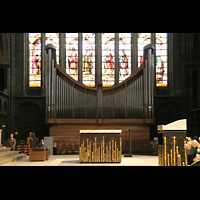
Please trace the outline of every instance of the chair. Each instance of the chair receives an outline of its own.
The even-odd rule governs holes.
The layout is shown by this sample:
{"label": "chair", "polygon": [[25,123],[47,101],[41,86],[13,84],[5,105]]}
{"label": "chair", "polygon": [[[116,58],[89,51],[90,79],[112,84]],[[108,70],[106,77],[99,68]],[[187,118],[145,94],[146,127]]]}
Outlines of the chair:
{"label": "chair", "polygon": [[28,139],[29,151],[29,160],[32,161],[41,161],[48,160],[50,156],[50,149],[47,147],[38,147],[39,143],[39,142],[38,138],[35,137],[35,133],[30,132],[30,138],[26,138]]}

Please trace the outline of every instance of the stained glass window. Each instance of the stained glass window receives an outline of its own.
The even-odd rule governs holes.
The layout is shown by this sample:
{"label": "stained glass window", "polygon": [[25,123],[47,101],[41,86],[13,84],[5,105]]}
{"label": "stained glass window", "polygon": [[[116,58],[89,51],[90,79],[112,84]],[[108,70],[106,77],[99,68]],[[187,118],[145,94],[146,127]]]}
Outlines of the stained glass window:
{"label": "stained glass window", "polygon": [[30,33],[28,34],[29,44],[29,87],[41,87],[41,33]]}
{"label": "stained glass window", "polygon": [[59,33],[46,33],[46,40],[45,45],[50,44],[54,45],[56,48],[56,61],[59,65]]}
{"label": "stained glass window", "polygon": [[73,78],[78,81],[78,33],[66,33],[66,73],[70,75]]}
{"label": "stained glass window", "polygon": [[84,84],[90,87],[95,87],[95,33],[83,33],[82,36],[82,73],[83,77],[82,80],[83,84]]}
{"label": "stained glass window", "polygon": [[146,45],[151,43],[151,33],[138,33],[138,67],[140,67],[143,63],[144,62],[143,57],[143,49],[145,45],[146,47]]}
{"label": "stained glass window", "polygon": [[159,87],[166,87],[167,85],[167,33],[156,33],[156,86]]}
{"label": "stained glass window", "polygon": [[119,33],[119,83],[123,81],[131,75],[131,33]]}
{"label": "stained glass window", "polygon": [[103,87],[109,87],[115,84],[115,33],[103,33],[101,34],[102,44],[102,79]]}

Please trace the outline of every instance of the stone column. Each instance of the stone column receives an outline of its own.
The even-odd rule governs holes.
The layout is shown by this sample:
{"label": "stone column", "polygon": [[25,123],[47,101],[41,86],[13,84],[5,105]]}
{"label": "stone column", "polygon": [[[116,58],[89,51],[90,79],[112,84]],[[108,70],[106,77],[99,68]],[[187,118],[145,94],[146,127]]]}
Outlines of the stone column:
{"label": "stone column", "polygon": [[45,39],[46,41],[45,33],[41,33],[41,95],[45,95]]}
{"label": "stone column", "polygon": [[95,38],[95,64],[96,62],[95,67],[95,84],[97,87],[97,83],[101,83],[102,81],[102,61],[101,63],[102,58],[102,54],[101,50],[102,52],[101,43],[101,33],[96,33]]}
{"label": "stone column", "polygon": [[78,33],[78,80],[81,84],[82,82],[82,33]]}
{"label": "stone column", "polygon": [[119,82],[119,33],[115,33],[115,84],[118,84]]}
{"label": "stone column", "polygon": [[66,71],[66,54],[65,43],[66,45],[65,38],[65,33],[59,33],[59,66]]}
{"label": "stone column", "polygon": [[28,40],[28,33],[23,33],[23,75],[22,82],[23,80],[22,87],[22,95],[27,96],[27,78],[26,78],[29,74],[27,69],[28,69],[27,63],[28,55],[27,56],[28,50],[27,48],[28,44],[27,46]]}

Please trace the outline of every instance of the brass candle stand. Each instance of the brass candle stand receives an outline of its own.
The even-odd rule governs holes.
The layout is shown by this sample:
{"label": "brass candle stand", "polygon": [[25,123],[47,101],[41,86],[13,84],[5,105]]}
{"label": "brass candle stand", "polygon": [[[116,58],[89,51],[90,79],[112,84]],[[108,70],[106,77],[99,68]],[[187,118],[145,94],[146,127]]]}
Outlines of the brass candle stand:
{"label": "brass candle stand", "polygon": [[[79,162],[82,163],[120,163],[122,160],[122,140],[120,137],[120,149],[117,148],[117,142],[113,140],[111,142],[110,141],[108,146],[105,146],[104,141],[104,135],[103,137],[99,147],[97,147],[97,139],[95,136],[95,141],[93,144],[90,142],[89,141],[87,137],[87,143],[85,148],[84,140],[82,143],[79,148]],[[93,150],[92,152],[92,147],[93,145]]]}
{"label": "brass candle stand", "polygon": [[[174,135],[173,140],[173,149],[170,149],[170,153],[167,152],[167,145],[166,137],[164,137],[164,146],[160,146],[158,150],[159,166],[188,166],[187,160],[187,156],[186,149],[184,149],[184,152],[185,162],[181,163],[181,154],[179,152],[179,148],[180,147],[176,146],[176,138]],[[183,142],[186,143],[186,141]]]}

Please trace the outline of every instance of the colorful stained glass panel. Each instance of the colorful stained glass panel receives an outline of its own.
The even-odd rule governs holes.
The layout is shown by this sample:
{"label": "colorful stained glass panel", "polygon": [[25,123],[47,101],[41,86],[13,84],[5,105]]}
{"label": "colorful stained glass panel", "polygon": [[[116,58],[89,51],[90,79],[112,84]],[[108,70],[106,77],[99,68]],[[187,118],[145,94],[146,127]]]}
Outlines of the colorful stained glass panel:
{"label": "colorful stained glass panel", "polygon": [[29,87],[41,87],[41,33],[30,33],[28,34],[29,46]]}
{"label": "colorful stained glass panel", "polygon": [[143,63],[144,62],[143,57],[143,49],[145,45],[146,47],[146,45],[151,43],[151,33],[138,33],[138,67],[140,67]]}
{"label": "colorful stained glass panel", "polygon": [[131,75],[131,33],[119,33],[119,84]]}
{"label": "colorful stained glass panel", "polygon": [[166,87],[167,85],[167,33],[156,33],[156,86],[159,87]]}
{"label": "colorful stained glass panel", "polygon": [[115,84],[115,33],[103,33],[101,34],[102,44],[102,79],[103,87],[110,87]]}
{"label": "colorful stained glass panel", "polygon": [[70,75],[73,78],[78,81],[78,33],[66,33],[66,73]]}
{"label": "colorful stained glass panel", "polygon": [[82,80],[83,84],[84,84],[90,87],[95,87],[95,33],[83,33],[82,36],[82,77],[83,75]]}

